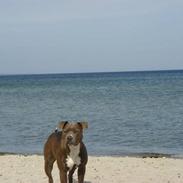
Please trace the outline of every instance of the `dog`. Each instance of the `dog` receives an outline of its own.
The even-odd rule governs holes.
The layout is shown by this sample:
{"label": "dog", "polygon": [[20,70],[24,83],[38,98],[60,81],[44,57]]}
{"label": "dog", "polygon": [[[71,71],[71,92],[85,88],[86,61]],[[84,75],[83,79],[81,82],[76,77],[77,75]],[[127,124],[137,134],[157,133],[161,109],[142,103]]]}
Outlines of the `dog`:
{"label": "dog", "polygon": [[57,163],[60,173],[60,182],[63,183],[67,183],[69,180],[69,183],[73,183],[73,174],[78,167],[78,183],[84,183],[84,178],[85,174],[86,166],[88,159],[87,150],[82,140],[83,138],[83,130],[89,127],[87,122],[79,122],[73,123],[66,121],[62,121],[61,123],[60,121],[58,128],[62,130],[61,131],[57,130],[49,136],[44,146],[44,148],[45,172],[48,177],[48,181],[49,183],[53,183],[53,180],[51,172],[52,172],[54,162],[57,161]]}

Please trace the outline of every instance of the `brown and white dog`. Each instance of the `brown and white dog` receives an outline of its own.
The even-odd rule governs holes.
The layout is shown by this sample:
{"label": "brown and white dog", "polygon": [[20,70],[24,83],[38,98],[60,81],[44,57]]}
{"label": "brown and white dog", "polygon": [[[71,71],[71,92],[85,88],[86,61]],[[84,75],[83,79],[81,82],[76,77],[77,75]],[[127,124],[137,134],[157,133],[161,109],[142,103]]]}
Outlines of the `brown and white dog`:
{"label": "brown and white dog", "polygon": [[[77,167],[78,169],[78,183],[82,183],[84,182],[84,178],[86,166],[88,158],[86,147],[82,141],[83,135],[83,129],[88,128],[88,123],[86,122],[69,123],[68,121],[64,121],[59,123],[59,128],[63,130],[61,131],[56,131],[49,136],[47,141],[45,144],[44,148],[45,170],[46,174],[48,177],[49,181],[47,182],[52,183],[53,183],[53,180],[51,172],[52,172],[54,162],[57,161],[57,163],[60,173],[60,179],[61,183],[67,183],[67,177],[70,183],[74,182],[73,181],[73,174]],[[67,175],[68,172],[68,177]]]}

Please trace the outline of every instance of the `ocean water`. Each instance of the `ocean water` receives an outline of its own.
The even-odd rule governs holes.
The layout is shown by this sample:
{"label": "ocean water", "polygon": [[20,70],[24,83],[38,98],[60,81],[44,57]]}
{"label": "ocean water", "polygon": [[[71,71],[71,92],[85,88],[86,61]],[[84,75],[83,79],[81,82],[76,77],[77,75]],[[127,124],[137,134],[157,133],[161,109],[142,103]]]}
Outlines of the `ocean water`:
{"label": "ocean water", "polygon": [[47,137],[55,128],[60,120],[78,121],[88,121],[89,127],[84,133],[84,141],[88,149],[89,155],[117,155],[147,153],[159,153],[183,155],[183,71],[157,71],[155,72],[136,72],[102,73],[78,74],[60,74],[38,75],[22,75],[0,76],[0,152],[27,153],[42,153],[44,144]]}

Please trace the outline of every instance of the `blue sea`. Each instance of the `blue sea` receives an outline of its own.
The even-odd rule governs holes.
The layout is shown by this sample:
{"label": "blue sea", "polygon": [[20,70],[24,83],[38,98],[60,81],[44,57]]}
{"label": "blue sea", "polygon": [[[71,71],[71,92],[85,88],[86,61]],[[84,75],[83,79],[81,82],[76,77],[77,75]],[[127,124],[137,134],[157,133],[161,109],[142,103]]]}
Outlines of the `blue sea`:
{"label": "blue sea", "polygon": [[94,73],[72,74],[22,75],[8,75],[0,76],[0,152],[21,153],[25,154],[42,153],[44,144],[49,134],[54,131],[59,121],[63,120],[76,121],[88,121],[89,127],[84,133],[84,141],[90,155],[125,155],[147,153],[160,153],[174,155],[183,155],[183,71],[162,71],[140,72]]}

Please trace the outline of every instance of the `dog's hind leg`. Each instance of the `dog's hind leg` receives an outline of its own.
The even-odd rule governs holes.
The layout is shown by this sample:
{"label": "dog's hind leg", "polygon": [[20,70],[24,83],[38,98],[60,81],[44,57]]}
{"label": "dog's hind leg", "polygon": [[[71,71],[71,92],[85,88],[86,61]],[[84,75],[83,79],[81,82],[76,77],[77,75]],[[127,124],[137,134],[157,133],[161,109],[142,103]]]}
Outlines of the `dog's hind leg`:
{"label": "dog's hind leg", "polygon": [[53,183],[53,180],[51,172],[52,172],[54,161],[55,163],[55,159],[51,158],[50,158],[46,160],[45,161],[45,172],[48,177],[49,181],[47,182],[52,183]]}

